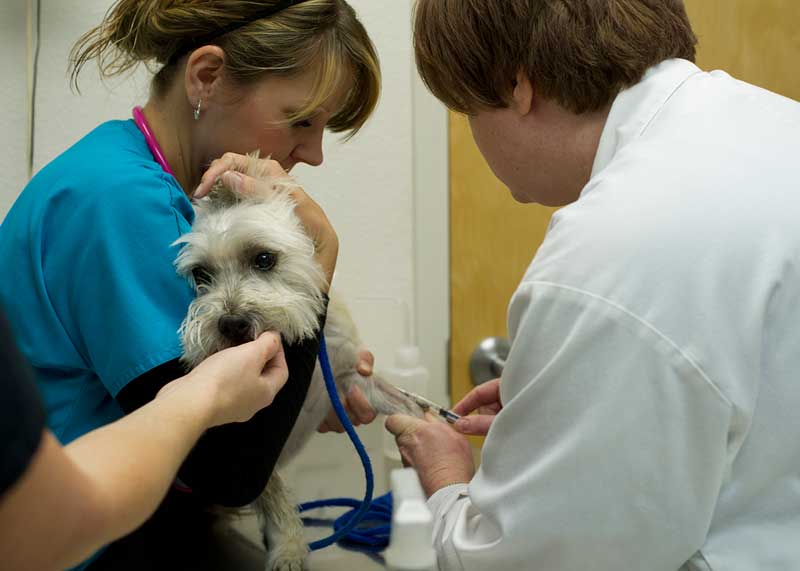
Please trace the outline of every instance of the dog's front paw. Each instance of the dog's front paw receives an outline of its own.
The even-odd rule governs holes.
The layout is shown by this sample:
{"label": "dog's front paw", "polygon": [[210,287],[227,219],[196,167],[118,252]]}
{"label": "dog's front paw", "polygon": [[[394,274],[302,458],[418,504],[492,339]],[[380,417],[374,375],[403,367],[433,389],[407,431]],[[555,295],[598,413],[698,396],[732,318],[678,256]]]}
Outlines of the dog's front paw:
{"label": "dog's front paw", "polygon": [[302,571],[304,568],[304,562],[309,552],[307,545],[302,537],[301,538],[282,541],[269,550],[266,571]]}

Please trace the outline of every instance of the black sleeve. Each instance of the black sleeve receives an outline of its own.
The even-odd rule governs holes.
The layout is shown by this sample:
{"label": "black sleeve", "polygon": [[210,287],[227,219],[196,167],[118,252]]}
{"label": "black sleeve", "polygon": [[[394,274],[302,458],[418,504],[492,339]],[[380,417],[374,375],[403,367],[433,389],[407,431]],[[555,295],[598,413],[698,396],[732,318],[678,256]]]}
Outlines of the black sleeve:
{"label": "black sleeve", "polygon": [[45,411],[34,380],[33,372],[16,347],[10,328],[2,312],[0,312],[0,449],[3,453],[0,457],[0,497],[20,478],[27,468],[40,443],[45,425]]}
{"label": "black sleeve", "polygon": [[[205,433],[191,452],[179,471],[179,477],[201,501],[232,507],[243,506],[255,500],[265,487],[298,416],[307,393],[316,362],[319,345],[319,333],[316,337],[294,345],[283,345],[289,370],[289,379],[271,405],[260,411],[249,421],[212,428]],[[187,372],[177,359],[155,368],[130,382],[117,396],[117,400],[127,414],[154,398],[160,388]],[[324,328],[325,314],[320,317],[320,331]]]}

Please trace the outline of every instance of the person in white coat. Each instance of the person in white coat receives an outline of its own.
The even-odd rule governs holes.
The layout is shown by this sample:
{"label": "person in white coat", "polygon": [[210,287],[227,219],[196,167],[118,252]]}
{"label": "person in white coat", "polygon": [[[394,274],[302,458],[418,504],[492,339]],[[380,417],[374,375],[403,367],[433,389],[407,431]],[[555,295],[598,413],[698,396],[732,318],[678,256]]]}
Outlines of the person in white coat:
{"label": "person in white coat", "polygon": [[[454,410],[463,414],[478,410],[451,428],[442,423],[395,415],[386,421],[407,464],[417,468],[435,518],[435,544],[442,570],[521,569],[619,571],[727,570],[736,571],[800,569],[800,136],[800,104],[715,71],[707,74],[693,63],[696,41],[681,1],[618,0],[611,2],[512,0],[418,0],[414,43],[420,72],[433,93],[453,109],[468,113],[475,140],[490,166],[518,201],[558,206],[544,240],[509,304],[508,325],[512,346],[502,378],[470,393]],[[480,468],[475,472],[465,434],[487,433]]]}

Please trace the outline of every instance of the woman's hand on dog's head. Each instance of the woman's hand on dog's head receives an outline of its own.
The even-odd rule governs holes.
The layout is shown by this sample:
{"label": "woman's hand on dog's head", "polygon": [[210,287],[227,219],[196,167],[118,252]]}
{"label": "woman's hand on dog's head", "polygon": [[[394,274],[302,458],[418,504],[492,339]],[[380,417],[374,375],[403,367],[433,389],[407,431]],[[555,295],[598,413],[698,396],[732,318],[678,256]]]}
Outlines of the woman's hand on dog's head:
{"label": "woman's hand on dog's head", "polygon": [[[223,157],[214,161],[203,176],[200,184],[194,194],[194,198],[200,198],[208,194],[217,179],[221,178],[225,185],[236,193],[243,195],[267,195],[272,192],[271,185],[267,182],[249,176],[243,173],[251,168],[254,160],[258,163],[256,170],[264,176],[280,178],[289,176],[278,162],[268,159],[254,159],[250,157],[227,152]],[[339,242],[338,237],[325,212],[300,186],[296,185],[289,190],[289,194],[296,204],[294,211],[303,225],[306,232],[315,243],[315,256],[326,277],[326,285],[323,289],[326,293],[332,280],[338,256]]]}
{"label": "woman's hand on dog's head", "polygon": [[269,176],[279,178],[289,176],[279,162],[267,158],[259,159],[246,155],[229,152],[212,162],[202,177],[200,183],[191,196],[196,199],[202,198],[210,192],[217,180],[221,179],[226,173],[257,174],[265,177]]}

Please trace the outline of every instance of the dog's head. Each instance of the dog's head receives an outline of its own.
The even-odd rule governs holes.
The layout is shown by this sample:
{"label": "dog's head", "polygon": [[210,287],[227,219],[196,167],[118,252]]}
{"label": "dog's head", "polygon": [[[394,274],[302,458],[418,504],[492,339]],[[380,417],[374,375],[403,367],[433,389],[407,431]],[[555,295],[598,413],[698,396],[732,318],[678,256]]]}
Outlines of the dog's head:
{"label": "dog's head", "polygon": [[291,179],[271,180],[262,178],[265,192],[262,196],[239,197],[219,185],[212,194],[198,204],[192,231],[175,242],[183,246],[176,260],[177,270],[195,286],[197,297],[191,305],[180,330],[184,351],[183,360],[192,367],[214,352],[254,339],[264,331],[279,331],[287,342],[292,343],[314,335],[324,303],[322,289],[326,278],[314,257],[314,244],[294,212],[295,205],[288,192],[294,184]]}

